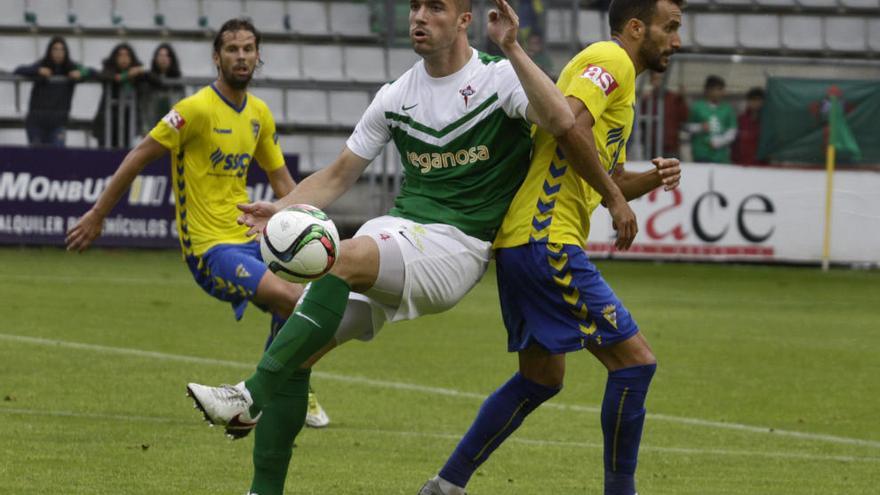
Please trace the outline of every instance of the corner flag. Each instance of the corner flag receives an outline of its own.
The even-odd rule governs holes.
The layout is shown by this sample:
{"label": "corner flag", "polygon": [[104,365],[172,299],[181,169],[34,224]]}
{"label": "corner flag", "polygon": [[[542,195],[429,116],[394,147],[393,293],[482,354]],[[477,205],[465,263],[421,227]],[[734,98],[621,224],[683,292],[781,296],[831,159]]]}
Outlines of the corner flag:
{"label": "corner flag", "polygon": [[836,95],[832,93],[829,98],[831,104],[828,121],[829,125],[829,137],[826,158],[826,191],[825,214],[825,223],[823,245],[822,268],[824,272],[829,269],[831,253],[831,226],[832,212],[833,178],[837,151],[847,153],[857,160],[861,158],[861,150],[846,122],[843,109]]}
{"label": "corner flag", "polygon": [[832,95],[830,98],[831,105],[829,115],[829,145],[834,147],[838,153],[843,152],[847,153],[857,160],[861,158],[861,152],[860,148],[847,124],[842,106],[836,95]]}

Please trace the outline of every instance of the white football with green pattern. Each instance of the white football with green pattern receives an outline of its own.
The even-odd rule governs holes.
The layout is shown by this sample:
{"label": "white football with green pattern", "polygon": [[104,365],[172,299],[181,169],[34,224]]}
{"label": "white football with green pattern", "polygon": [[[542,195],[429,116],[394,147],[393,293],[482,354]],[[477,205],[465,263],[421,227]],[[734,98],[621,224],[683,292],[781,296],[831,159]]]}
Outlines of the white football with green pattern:
{"label": "white football with green pattern", "polygon": [[321,209],[308,205],[295,205],[278,212],[270,218],[263,231],[260,243],[261,254],[264,262],[271,271],[283,279],[293,282],[306,283],[317,279],[329,272],[338,256],[340,240],[335,224]]}

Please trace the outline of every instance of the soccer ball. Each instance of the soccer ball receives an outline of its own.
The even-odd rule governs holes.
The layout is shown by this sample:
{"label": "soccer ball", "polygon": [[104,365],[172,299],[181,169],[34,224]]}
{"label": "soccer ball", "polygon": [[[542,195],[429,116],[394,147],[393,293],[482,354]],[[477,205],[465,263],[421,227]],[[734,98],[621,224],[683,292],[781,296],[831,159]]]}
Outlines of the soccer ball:
{"label": "soccer ball", "polygon": [[336,227],[326,214],[316,207],[301,204],[289,207],[274,214],[267,223],[263,231],[260,242],[261,254],[264,262],[271,271],[283,279],[298,283],[304,283],[318,279],[329,271],[337,258],[340,241]]}

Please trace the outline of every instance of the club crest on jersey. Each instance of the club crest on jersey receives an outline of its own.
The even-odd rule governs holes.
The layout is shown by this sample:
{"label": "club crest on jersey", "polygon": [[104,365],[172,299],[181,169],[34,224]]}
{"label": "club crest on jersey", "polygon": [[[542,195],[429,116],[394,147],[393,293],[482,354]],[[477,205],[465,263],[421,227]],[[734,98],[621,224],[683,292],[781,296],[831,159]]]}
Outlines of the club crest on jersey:
{"label": "club crest on jersey", "polygon": [[603,91],[606,96],[610,95],[618,86],[618,84],[611,73],[607,71],[603,68],[597,65],[589,64],[584,70],[580,77],[585,78],[590,80]]}
{"label": "club crest on jersey", "polygon": [[258,120],[256,119],[251,119],[251,122],[253,134],[255,139],[257,139],[259,135],[260,129],[260,124]]}
{"label": "club crest on jersey", "polygon": [[604,307],[602,311],[603,315],[608,322],[615,328],[617,328],[617,322],[616,305],[610,304]]}
{"label": "club crest on jersey", "polygon": [[161,120],[173,128],[178,131],[185,125],[186,121],[175,109],[171,109]]}
{"label": "club crest on jersey", "polygon": [[236,271],[236,276],[239,278],[247,278],[251,276],[251,275],[247,270],[243,264],[239,264],[236,268],[235,273]]}
{"label": "club crest on jersey", "polygon": [[467,86],[459,91],[462,96],[463,96],[464,102],[467,108],[468,102],[470,97],[474,95],[477,92],[469,85],[467,85]]}

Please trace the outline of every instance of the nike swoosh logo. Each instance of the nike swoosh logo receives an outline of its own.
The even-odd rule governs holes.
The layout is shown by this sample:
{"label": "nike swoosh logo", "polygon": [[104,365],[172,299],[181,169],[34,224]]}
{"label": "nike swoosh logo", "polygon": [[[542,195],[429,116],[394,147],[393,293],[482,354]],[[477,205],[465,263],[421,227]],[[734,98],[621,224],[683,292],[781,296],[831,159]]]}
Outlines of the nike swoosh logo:
{"label": "nike swoosh logo", "polygon": [[404,105],[402,105],[402,111],[408,111],[413,108],[417,106],[418,104],[419,103],[415,104],[414,104],[408,107]]}
{"label": "nike swoosh logo", "polygon": [[298,311],[297,311],[293,314],[297,316],[298,316],[310,322],[319,328],[322,328],[320,324],[318,324],[315,320],[308,316]]}
{"label": "nike swoosh logo", "polygon": [[407,236],[404,230],[400,230],[398,231],[400,235],[400,236],[404,238],[407,241],[416,249],[420,252],[422,252],[422,250],[414,241]]}

